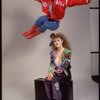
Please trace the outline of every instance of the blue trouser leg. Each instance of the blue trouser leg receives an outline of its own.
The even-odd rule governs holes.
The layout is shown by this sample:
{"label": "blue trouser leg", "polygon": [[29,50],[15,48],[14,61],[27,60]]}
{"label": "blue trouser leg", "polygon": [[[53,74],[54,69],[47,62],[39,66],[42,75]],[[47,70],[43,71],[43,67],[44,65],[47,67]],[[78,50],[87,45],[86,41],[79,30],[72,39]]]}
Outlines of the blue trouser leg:
{"label": "blue trouser leg", "polygon": [[59,22],[55,21],[49,21],[47,17],[48,16],[42,16],[40,17],[36,20],[34,25],[38,26],[39,28],[40,26],[40,32],[45,32],[47,29],[52,30],[56,30],[59,26]]}
{"label": "blue trouser leg", "polygon": [[40,28],[40,32],[44,32],[48,29],[54,31],[52,30],[56,30],[59,26],[59,22],[53,21],[45,21],[45,22]]}
{"label": "blue trouser leg", "polygon": [[48,18],[44,15],[45,16],[41,16],[36,20],[34,25],[39,26],[37,27],[41,27],[44,23],[44,22],[48,20]]}

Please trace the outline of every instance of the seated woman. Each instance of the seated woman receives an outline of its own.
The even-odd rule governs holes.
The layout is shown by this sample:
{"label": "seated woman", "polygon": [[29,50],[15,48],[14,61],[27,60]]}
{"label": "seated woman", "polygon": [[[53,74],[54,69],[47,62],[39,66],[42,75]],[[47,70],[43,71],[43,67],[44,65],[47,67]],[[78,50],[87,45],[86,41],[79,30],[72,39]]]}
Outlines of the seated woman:
{"label": "seated woman", "polygon": [[70,70],[71,66],[70,67],[71,59],[71,55],[72,53],[70,45],[67,39],[64,35],[60,33],[55,33],[57,34],[53,34],[50,36],[52,40],[50,44],[51,48],[50,55],[50,66],[48,70],[48,74],[46,78],[45,85],[45,87],[48,99],[51,100],[61,100],[62,96],[60,89],[59,83],[62,83],[66,81],[70,81],[71,79],[71,74]]}

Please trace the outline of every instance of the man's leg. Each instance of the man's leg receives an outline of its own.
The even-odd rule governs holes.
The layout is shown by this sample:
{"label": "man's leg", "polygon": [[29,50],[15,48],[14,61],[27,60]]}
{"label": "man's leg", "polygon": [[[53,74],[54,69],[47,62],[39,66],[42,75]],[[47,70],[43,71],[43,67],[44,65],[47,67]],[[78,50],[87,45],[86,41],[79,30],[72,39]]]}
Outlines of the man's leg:
{"label": "man's leg", "polygon": [[40,28],[43,23],[44,25],[44,22],[48,20],[46,16],[42,16],[38,18],[35,22],[35,23],[29,31],[23,33],[24,37],[25,35],[27,39],[30,39],[37,35],[41,33],[39,30],[39,28]]}
{"label": "man's leg", "polygon": [[40,32],[44,32],[48,29],[54,31],[52,30],[56,30],[59,26],[59,22],[53,21],[45,21],[44,25],[43,23],[39,30]]}

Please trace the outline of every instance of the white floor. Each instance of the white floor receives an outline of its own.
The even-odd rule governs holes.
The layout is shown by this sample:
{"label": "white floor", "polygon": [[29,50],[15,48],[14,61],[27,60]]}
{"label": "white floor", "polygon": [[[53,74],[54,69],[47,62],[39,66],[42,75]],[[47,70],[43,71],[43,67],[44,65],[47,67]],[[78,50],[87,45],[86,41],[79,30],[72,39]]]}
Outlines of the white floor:
{"label": "white floor", "polygon": [[[33,88],[30,88],[33,86],[30,86],[29,90],[27,87],[25,88],[22,87],[23,89],[20,88],[20,89],[16,87],[16,88],[5,87],[2,89],[7,91],[3,92],[3,96],[2,100],[9,100],[7,99],[12,100],[35,100],[34,97],[34,93]],[[74,90],[74,100],[99,100],[98,91],[98,85],[95,83],[92,84],[88,85],[87,84],[88,88],[85,87],[84,84],[81,84],[78,89],[77,87],[75,91],[75,87]],[[81,88],[84,87],[84,89]]]}
{"label": "white floor", "polygon": [[[32,83],[31,79],[30,82],[28,78],[27,80],[27,77],[23,79],[22,78],[21,80],[22,76],[18,77],[20,78],[16,77],[10,76],[14,78],[12,82],[11,80],[9,81],[8,82],[7,77],[6,79],[3,83],[2,90],[2,100],[35,100],[35,96],[34,85],[34,79]],[[79,81],[75,80],[72,81],[74,81],[73,84],[73,88],[74,100],[99,100],[99,89],[98,84],[91,80],[87,81],[85,81],[84,79]],[[24,81],[26,82],[21,82]]]}
{"label": "white floor", "polygon": [[98,83],[95,83],[95,82],[91,80],[92,81],[82,81],[78,82],[80,81],[76,82],[75,80],[74,85],[74,100],[99,100],[99,90]]}

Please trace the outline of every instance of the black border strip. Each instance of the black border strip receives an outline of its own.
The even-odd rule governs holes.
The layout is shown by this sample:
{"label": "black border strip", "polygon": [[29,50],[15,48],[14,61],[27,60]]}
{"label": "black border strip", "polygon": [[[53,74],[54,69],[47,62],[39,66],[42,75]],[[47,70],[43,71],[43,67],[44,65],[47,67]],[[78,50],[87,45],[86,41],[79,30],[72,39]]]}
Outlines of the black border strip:
{"label": "black border strip", "polygon": [[91,54],[94,53],[100,53],[99,51],[92,51]]}
{"label": "black border strip", "polygon": [[89,7],[89,9],[99,9],[99,7]]}

